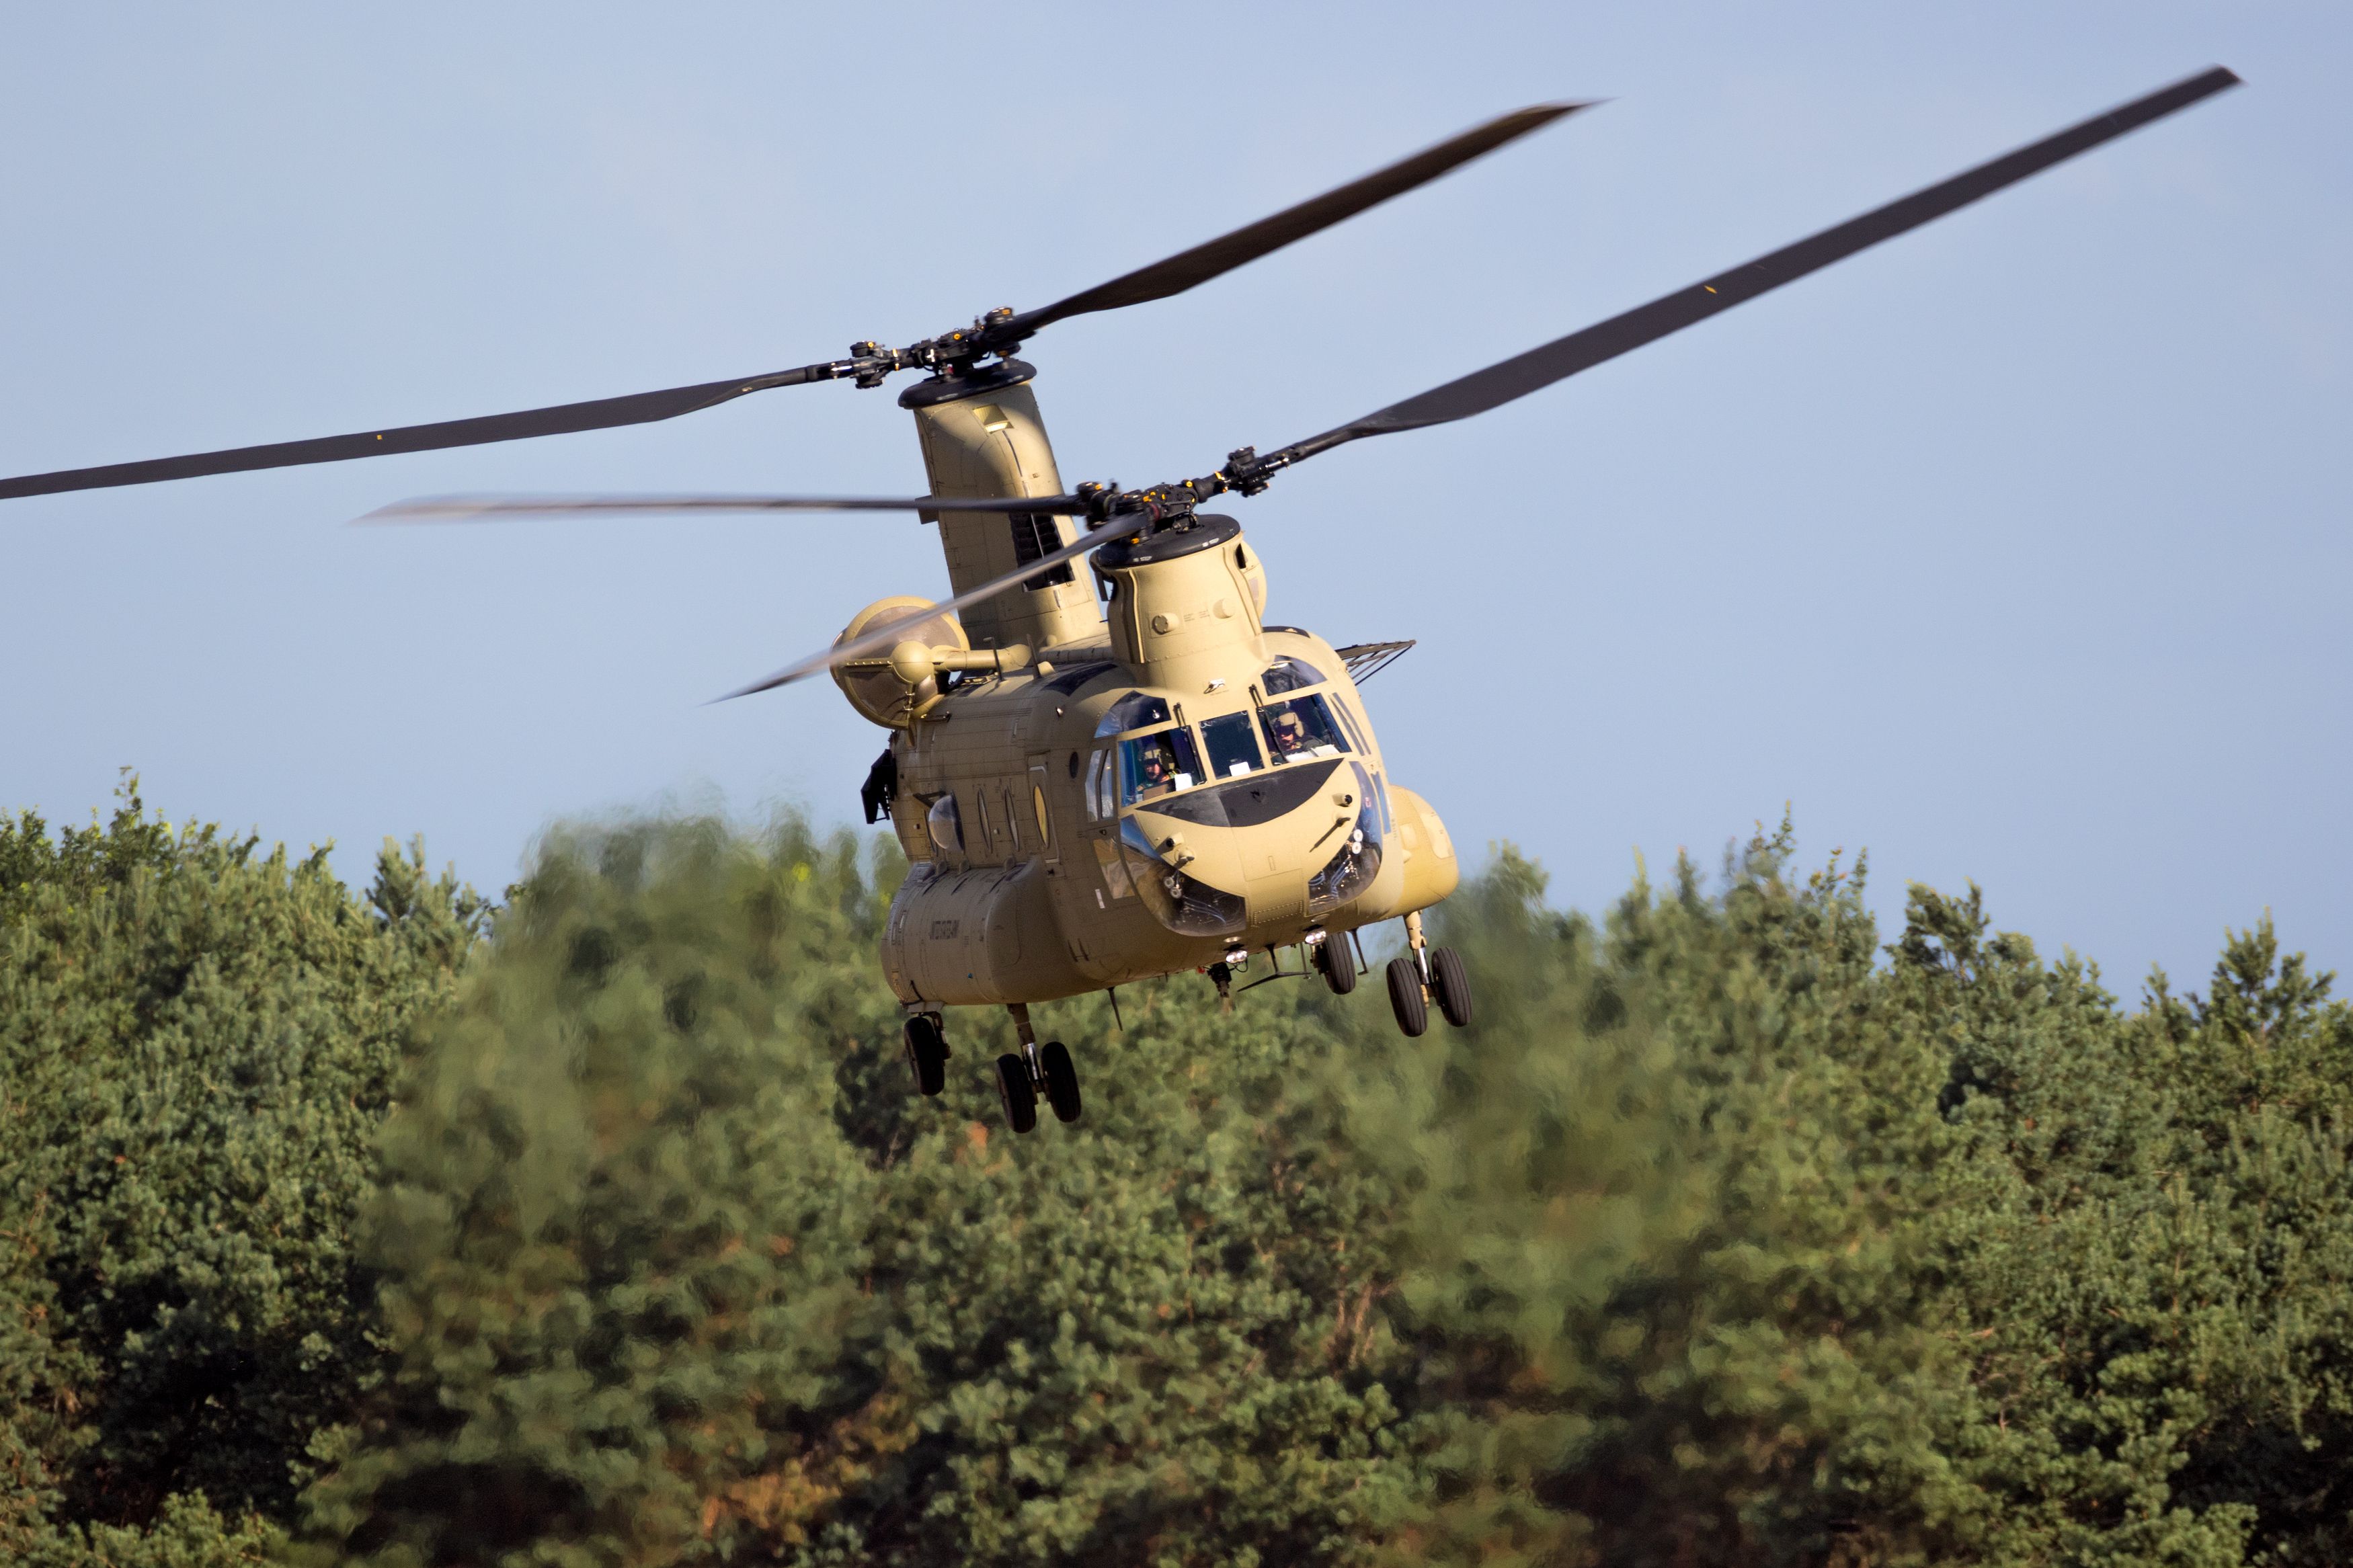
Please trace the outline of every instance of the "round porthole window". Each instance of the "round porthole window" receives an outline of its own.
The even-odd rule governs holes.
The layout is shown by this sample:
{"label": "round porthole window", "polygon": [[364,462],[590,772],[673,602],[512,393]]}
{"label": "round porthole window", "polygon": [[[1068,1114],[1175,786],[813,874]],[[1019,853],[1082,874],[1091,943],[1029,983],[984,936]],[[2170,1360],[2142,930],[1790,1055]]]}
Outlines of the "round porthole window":
{"label": "round porthole window", "polygon": [[954,855],[962,853],[960,817],[955,795],[947,793],[933,803],[926,815],[927,833],[935,849],[944,854]]}

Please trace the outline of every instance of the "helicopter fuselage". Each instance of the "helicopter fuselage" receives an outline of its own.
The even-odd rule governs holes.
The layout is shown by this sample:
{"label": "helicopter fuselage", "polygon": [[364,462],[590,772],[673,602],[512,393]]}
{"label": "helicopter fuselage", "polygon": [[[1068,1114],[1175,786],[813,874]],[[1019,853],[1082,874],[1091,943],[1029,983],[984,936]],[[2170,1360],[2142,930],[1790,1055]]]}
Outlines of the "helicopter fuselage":
{"label": "helicopter fuselage", "polygon": [[[1333,644],[1309,631],[1265,624],[1266,574],[1235,521],[1204,513],[1103,545],[1090,555],[1092,584],[1064,568],[925,628],[917,644],[836,676],[860,711],[891,728],[892,820],[912,868],[893,900],[881,950],[888,982],[909,1010],[1046,1001],[1298,945],[1341,942],[1358,926],[1425,910],[1454,889],[1460,872],[1445,826],[1423,799],[1390,781],[1360,691]],[[942,377],[910,392],[936,496],[1051,495],[1060,487],[1029,387],[1000,375],[972,390]],[[938,515],[952,580],[986,581],[1068,541],[1062,518],[944,510]],[[863,612],[845,637],[883,615],[904,616],[922,601],[892,599]]]}

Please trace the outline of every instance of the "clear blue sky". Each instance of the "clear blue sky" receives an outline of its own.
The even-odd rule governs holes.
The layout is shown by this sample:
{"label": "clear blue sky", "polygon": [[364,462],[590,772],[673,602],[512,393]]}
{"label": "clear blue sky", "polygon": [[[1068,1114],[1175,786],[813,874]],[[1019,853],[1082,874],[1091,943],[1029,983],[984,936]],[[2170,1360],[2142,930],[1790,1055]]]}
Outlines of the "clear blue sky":
{"label": "clear blue sky", "polygon": [[[1238,509],[1271,565],[1273,615],[1346,640],[1422,639],[1367,691],[1389,755],[1471,847],[1514,839],[1552,870],[1556,900],[1594,909],[1684,845],[1705,859],[1790,803],[1807,859],[1867,847],[1883,912],[1908,881],[1984,885],[1999,925],[2085,952],[2128,998],[2153,960],[2200,988],[2224,929],[2274,911],[2289,943],[2353,966],[2348,307],[2353,226],[2352,12],[2323,5],[995,5],[13,7],[0,34],[0,473],[31,471],[513,408],[750,373],[945,329],[994,304],[1034,305],[1250,219],[1513,105],[1563,95],[1615,100],[1429,189],[1177,300],[1058,326],[1030,353],[1066,477],[1151,481],[1298,437],[1684,283],[2212,62],[2237,68],[2248,87],[1780,293],[1478,421],[1336,452]],[[883,395],[836,385],[772,393],[672,424],[534,443],[6,503],[0,529],[0,802],[78,818],[134,763],[154,803],[302,844],[332,838],[347,875],[389,834],[495,889],[554,817],[659,800],[792,801],[842,823],[880,739],[824,684],[712,708],[703,700],[818,646],[862,603],[944,584],[929,531],[898,520],[536,524],[396,531],[341,526],[385,500],[457,489],[916,490],[923,476],[908,418]]]}

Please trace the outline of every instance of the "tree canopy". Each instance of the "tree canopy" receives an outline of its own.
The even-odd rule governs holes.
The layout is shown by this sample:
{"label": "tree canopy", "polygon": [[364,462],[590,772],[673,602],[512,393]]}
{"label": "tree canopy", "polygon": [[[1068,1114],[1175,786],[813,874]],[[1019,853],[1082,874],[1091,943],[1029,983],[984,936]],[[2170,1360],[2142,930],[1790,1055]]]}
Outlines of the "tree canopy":
{"label": "tree canopy", "polygon": [[55,833],[28,815],[0,828],[0,1549],[42,1563],[2320,1563],[2352,1548],[2353,1014],[2264,921],[2232,935],[2202,993],[2153,976],[2129,1008],[2085,965],[1993,929],[1979,896],[1915,889],[1891,940],[1864,910],[1861,868],[1793,868],[1787,834],[1760,834],[1711,878],[1685,861],[1595,919],[1549,909],[1540,872],[1504,848],[1432,921],[1472,967],[1477,1024],[1405,1039],[1371,986],[1345,1000],[1295,980],[1251,989],[1228,1012],[1191,976],[1035,1010],[1080,1058],[1085,1118],[1010,1136],[986,1074],[1010,1032],[977,1009],[952,1012],[948,1092],[914,1099],[872,952],[901,866],[889,841],[653,815],[557,828],[498,909],[388,846],[363,895],[308,858],[150,816],[132,793],[109,823]]}

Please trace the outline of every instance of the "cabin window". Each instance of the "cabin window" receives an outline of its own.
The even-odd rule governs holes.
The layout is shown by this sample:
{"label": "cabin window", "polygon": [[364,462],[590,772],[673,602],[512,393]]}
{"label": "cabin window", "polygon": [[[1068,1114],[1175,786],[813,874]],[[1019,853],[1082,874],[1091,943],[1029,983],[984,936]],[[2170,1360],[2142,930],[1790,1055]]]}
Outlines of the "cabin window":
{"label": "cabin window", "polygon": [[1268,704],[1259,710],[1270,752],[1278,763],[1338,756],[1351,749],[1334,719],[1329,705],[1322,695],[1313,694]]}
{"label": "cabin window", "polygon": [[1041,787],[1032,784],[1032,804],[1041,848],[1050,847],[1052,842],[1048,805]]}
{"label": "cabin window", "polygon": [[1100,799],[1103,781],[1103,763],[1105,753],[1099,749],[1091,753],[1088,763],[1084,790],[1087,815],[1091,820],[1099,820],[1106,814],[1102,807],[1108,803]]}
{"label": "cabin window", "polygon": [[1277,658],[1262,672],[1262,689],[1270,696],[1325,683],[1327,678],[1311,665],[1297,658],[1283,656]]}
{"label": "cabin window", "polygon": [[1252,730],[1250,715],[1246,711],[1203,720],[1200,729],[1210,776],[1220,778],[1246,775],[1264,766]]}
{"label": "cabin window", "polygon": [[1099,738],[1168,721],[1171,713],[1165,699],[1149,693],[1132,691],[1119,699],[1104,714],[1094,734]]}
{"label": "cabin window", "polygon": [[1176,728],[1120,742],[1119,763],[1122,805],[1150,801],[1201,783],[1203,775],[1192,739],[1187,729]]}
{"label": "cabin window", "polygon": [[1009,787],[1003,792],[1001,800],[1006,826],[1015,853],[1019,853],[1021,848],[1021,838],[1019,829],[1019,816],[1016,808],[1014,791]]}
{"label": "cabin window", "polygon": [[981,847],[984,852],[992,845],[993,834],[985,791],[976,790],[976,802]]}
{"label": "cabin window", "polygon": [[926,816],[927,834],[937,853],[952,856],[961,854],[963,846],[959,816],[954,794],[944,795],[932,804]]}

